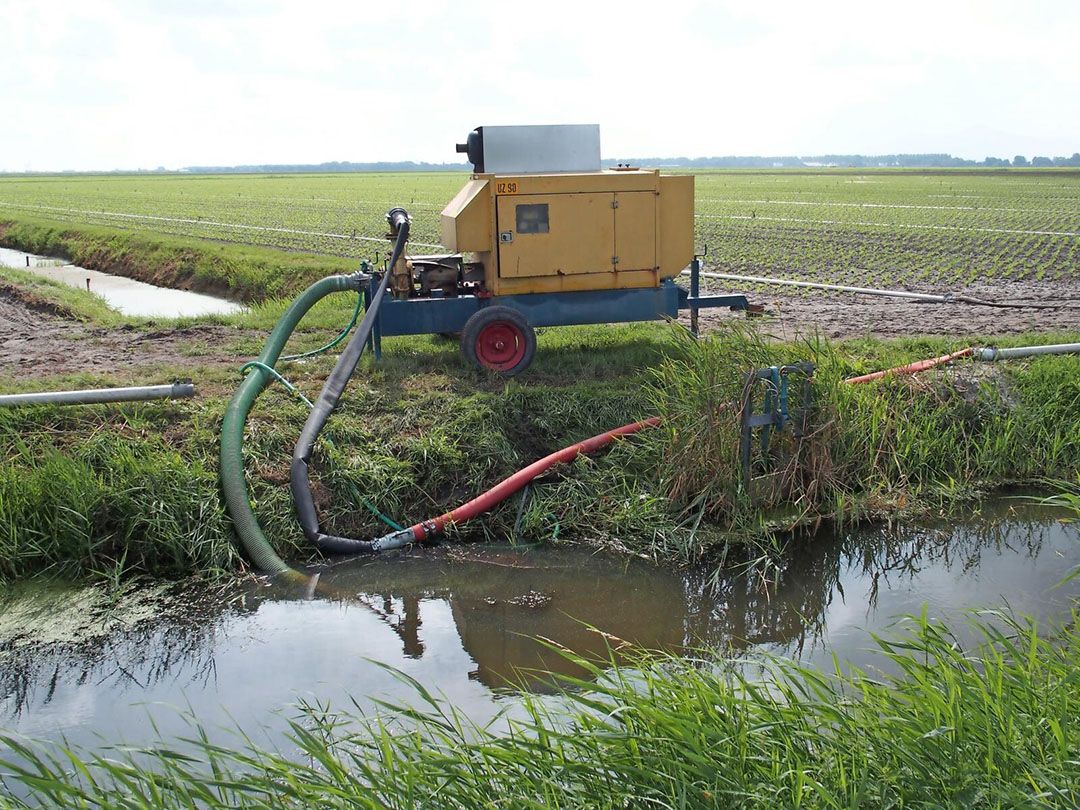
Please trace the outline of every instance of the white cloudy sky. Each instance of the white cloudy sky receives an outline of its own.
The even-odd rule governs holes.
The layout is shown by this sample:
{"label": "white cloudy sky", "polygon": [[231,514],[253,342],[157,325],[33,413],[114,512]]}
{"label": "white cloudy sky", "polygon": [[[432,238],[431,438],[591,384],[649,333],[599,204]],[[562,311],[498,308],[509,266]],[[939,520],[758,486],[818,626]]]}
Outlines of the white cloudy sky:
{"label": "white cloudy sky", "polygon": [[416,0],[369,2],[198,0],[179,2],[124,0],[0,0],[0,171],[411,159],[454,162],[453,144],[477,124],[601,123],[604,156],[948,152],[965,157],[1071,154],[1080,149],[1080,4],[1074,0],[850,2],[620,2]]}

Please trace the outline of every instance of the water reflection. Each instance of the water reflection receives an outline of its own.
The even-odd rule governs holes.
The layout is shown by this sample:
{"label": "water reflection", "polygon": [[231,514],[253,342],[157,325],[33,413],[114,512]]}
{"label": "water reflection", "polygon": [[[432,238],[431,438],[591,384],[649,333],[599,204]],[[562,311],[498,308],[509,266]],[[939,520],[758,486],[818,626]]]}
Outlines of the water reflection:
{"label": "water reflection", "polygon": [[[448,546],[322,568],[315,594],[253,584],[216,591],[187,584],[171,591],[129,594],[112,607],[105,601],[88,606],[78,591],[47,589],[7,600],[0,622],[0,721],[12,730],[37,736],[132,738],[147,733],[147,714],[167,732],[169,715],[154,703],[188,706],[195,715],[211,722],[225,711],[239,724],[259,723],[302,698],[344,707],[353,697],[362,708],[407,696],[408,688],[373,660],[399,668],[480,721],[498,711],[498,690],[512,680],[542,691],[549,684],[536,670],[578,674],[553,646],[596,657],[637,647],[676,650],[704,645],[737,652],[755,646],[811,660],[833,653],[858,663],[870,630],[881,630],[892,617],[928,606],[932,615],[947,616],[967,608],[1010,603],[1017,611],[1043,617],[1065,616],[1080,583],[1054,591],[1052,587],[1080,558],[1080,532],[1045,509],[1013,514],[1005,501],[958,524],[863,528],[796,539],[783,559],[764,567],[728,557],[729,569],[678,571],[574,549]],[[66,619],[63,605],[73,605],[79,620]]]}

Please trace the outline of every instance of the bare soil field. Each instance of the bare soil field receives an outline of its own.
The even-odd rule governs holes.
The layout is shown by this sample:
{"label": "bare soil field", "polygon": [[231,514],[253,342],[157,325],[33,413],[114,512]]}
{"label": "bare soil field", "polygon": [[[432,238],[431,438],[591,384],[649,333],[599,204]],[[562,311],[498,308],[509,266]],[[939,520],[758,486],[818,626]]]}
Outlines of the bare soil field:
{"label": "bare soil field", "polygon": [[22,293],[17,287],[0,283],[0,377],[39,377],[75,373],[121,373],[126,369],[160,366],[175,368],[213,365],[238,366],[245,360],[235,353],[235,346],[245,333],[235,328],[216,325],[195,326],[151,331],[125,326],[113,328],[98,327],[81,322],[62,309],[39,298]]}
{"label": "bare soil field", "polygon": [[[1026,303],[1040,306],[1006,308],[961,304],[938,304],[863,295],[810,291],[806,294],[788,295],[771,292],[747,292],[751,303],[764,304],[770,314],[764,320],[772,334],[784,339],[817,333],[831,339],[871,336],[884,338],[920,335],[949,336],[988,336],[1038,332],[1080,331],[1080,278],[1066,277],[1055,280],[991,282],[974,283],[962,289],[965,295],[988,301]],[[701,313],[701,324],[704,331],[741,314],[718,310],[706,310]],[[920,291],[942,293],[946,291],[928,287]],[[680,320],[689,323],[689,317],[685,314]]]}
{"label": "bare soil field", "polygon": [[[943,305],[848,294],[773,295],[750,292],[751,302],[765,304],[769,314],[759,320],[765,330],[783,340],[817,333],[831,339],[871,336],[887,338],[918,335],[982,337],[1023,333],[1080,331],[1080,281],[1070,278],[1039,282],[1017,281],[1000,284],[975,284],[965,289],[966,294],[993,301],[1014,301],[1058,305],[1055,309],[999,308],[960,304]],[[112,374],[135,368],[228,366],[236,368],[249,358],[237,348],[242,342],[263,336],[249,330],[212,324],[148,330],[130,326],[107,328],[84,323],[53,303],[0,282],[0,377],[41,377],[82,372]],[[743,314],[711,309],[702,313],[701,323],[704,333]],[[680,319],[688,325],[687,314]]]}

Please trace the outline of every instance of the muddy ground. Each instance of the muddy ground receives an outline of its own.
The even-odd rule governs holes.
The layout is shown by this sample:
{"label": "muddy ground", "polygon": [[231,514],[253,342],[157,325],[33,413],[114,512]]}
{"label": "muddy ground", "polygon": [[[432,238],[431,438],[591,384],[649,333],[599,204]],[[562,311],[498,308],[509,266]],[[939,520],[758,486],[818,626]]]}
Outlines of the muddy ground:
{"label": "muddy ground", "polygon": [[[751,303],[764,304],[770,314],[762,319],[771,334],[786,339],[818,333],[832,339],[866,336],[885,338],[918,335],[947,336],[951,337],[1001,335],[1034,332],[1080,331],[1080,278],[1051,281],[1018,281],[974,284],[952,292],[988,301],[1054,305],[1053,309],[1031,307],[1005,308],[960,304],[938,304],[872,296],[807,290],[798,295],[778,294],[774,290],[746,293]],[[700,321],[704,331],[734,317],[746,317],[726,310],[703,310]],[[746,291],[709,286],[702,294],[723,294]],[[917,291],[941,294],[946,291],[928,288]],[[689,323],[689,316],[684,316],[679,320]]]}
{"label": "muddy ground", "polygon": [[[255,340],[259,346],[264,335],[229,327],[210,325],[148,331],[131,327],[103,328],[83,323],[49,302],[27,295],[14,286],[0,283],[0,377],[36,377],[79,372],[121,374],[128,370],[159,366],[172,368],[217,366],[237,368],[251,356],[240,347]],[[1080,280],[971,285],[963,293],[988,300],[1064,305],[1055,309],[1004,309],[959,304],[941,305],[855,295],[820,293],[784,296],[760,292],[747,294],[751,302],[765,304],[771,314],[761,319],[768,332],[784,340],[817,332],[832,339],[869,335],[891,337],[925,334],[958,337],[970,335],[1002,335],[1028,332],[1080,331]],[[701,313],[703,331],[743,314],[714,310]]]}
{"label": "muddy ground", "polygon": [[23,294],[15,287],[0,283],[0,377],[39,377],[80,372],[123,375],[126,370],[159,366],[177,367],[192,366],[238,366],[249,358],[237,353],[237,346],[248,333],[234,328],[212,325],[148,331],[132,327],[102,328],[81,322],[62,309],[40,299]]}

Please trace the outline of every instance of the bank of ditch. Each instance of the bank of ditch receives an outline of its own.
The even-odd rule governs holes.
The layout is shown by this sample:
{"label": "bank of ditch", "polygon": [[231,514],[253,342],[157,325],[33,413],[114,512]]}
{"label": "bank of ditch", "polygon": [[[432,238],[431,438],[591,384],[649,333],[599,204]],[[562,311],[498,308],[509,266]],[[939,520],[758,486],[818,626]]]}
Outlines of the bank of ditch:
{"label": "bank of ditch", "polygon": [[159,286],[215,295],[244,303],[258,303],[294,294],[312,282],[330,273],[354,271],[358,263],[350,259],[182,237],[111,227],[66,223],[39,217],[0,218],[0,245],[34,254],[60,258],[82,267],[134,279]]}
{"label": "bank of ditch", "polygon": [[[858,519],[956,507],[992,487],[1076,476],[1080,465],[1080,358],[1064,356],[988,366],[965,361],[944,370],[862,386],[843,386],[842,378],[957,348],[941,339],[776,342],[744,326],[730,327],[702,341],[691,341],[677,326],[643,325],[544,330],[536,364],[522,380],[507,382],[466,369],[453,342],[430,338],[389,341],[382,364],[365,360],[333,419],[313,464],[316,500],[328,529],[341,536],[374,537],[387,531],[368,504],[405,524],[451,508],[543,454],[637,418],[659,413],[664,424],[620,443],[605,455],[581,459],[535,486],[522,510],[514,499],[485,518],[454,529],[451,540],[507,539],[523,542],[578,542],[680,564],[737,542],[773,546],[779,530],[829,519]],[[200,392],[196,400],[64,409],[45,407],[0,411],[0,576],[10,579],[48,572],[70,577],[115,579],[138,573],[166,576],[236,571],[244,567],[220,498],[217,477],[218,432],[225,405],[239,379],[238,370],[195,357],[189,363],[157,365],[138,381],[149,383],[194,376]],[[292,447],[307,412],[306,405],[277,385],[259,399],[248,427],[246,464],[257,513],[279,555],[302,562],[312,556],[294,522],[287,484]],[[758,470],[749,491],[740,484],[736,408],[747,369],[798,360],[816,363],[811,433],[797,444],[789,436],[773,442],[769,464]],[[131,375],[122,371],[2,381],[6,390],[130,383]],[[317,394],[333,357],[282,365],[281,369],[309,398]],[[332,333],[315,329],[301,339],[316,346]],[[1043,335],[1025,341],[1054,342],[1062,337]]]}

